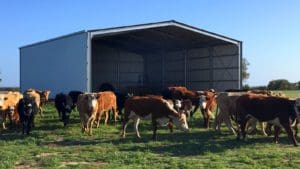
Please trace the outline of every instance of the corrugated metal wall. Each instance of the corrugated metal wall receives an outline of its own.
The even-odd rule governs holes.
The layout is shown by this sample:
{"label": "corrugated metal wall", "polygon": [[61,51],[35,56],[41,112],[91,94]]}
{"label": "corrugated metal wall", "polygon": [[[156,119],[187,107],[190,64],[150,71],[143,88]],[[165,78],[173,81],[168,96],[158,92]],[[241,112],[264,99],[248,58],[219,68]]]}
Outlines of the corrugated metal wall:
{"label": "corrugated metal wall", "polygon": [[190,89],[197,90],[205,90],[211,88],[221,91],[231,88],[239,88],[239,59],[238,46],[229,44],[227,45],[221,45],[203,48],[199,48],[184,50],[159,52],[147,55],[146,69],[147,75],[147,79],[149,86],[156,87],[160,87],[175,86],[179,85],[186,86]]}
{"label": "corrugated metal wall", "polygon": [[81,33],[52,40],[21,48],[20,49],[20,86],[22,91],[23,91],[29,88],[34,88],[42,90],[48,89],[52,91],[50,97],[52,98],[59,92],[68,92],[71,90],[76,90],[87,91],[87,79],[86,66],[87,60],[86,56],[87,50],[87,33],[83,32]]}
{"label": "corrugated metal wall", "polygon": [[92,51],[92,90],[97,91],[102,83],[110,83],[118,89],[122,90],[128,87],[133,86],[131,87],[138,86],[143,86],[144,66],[144,61],[143,56],[130,52],[113,48],[108,47],[104,45],[94,45]]}

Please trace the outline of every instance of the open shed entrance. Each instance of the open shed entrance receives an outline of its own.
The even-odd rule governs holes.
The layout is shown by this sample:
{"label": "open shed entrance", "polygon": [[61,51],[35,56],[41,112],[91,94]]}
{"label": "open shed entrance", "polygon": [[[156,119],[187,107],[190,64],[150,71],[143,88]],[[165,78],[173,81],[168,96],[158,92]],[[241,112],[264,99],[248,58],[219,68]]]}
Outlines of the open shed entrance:
{"label": "open shed entrance", "polygon": [[230,88],[240,88],[240,60],[239,45],[193,31],[176,26],[175,25],[166,26],[135,30],[124,31],[119,33],[94,35],[91,40],[92,44],[92,66],[91,70],[92,82],[92,91],[97,91],[102,83],[110,83],[119,91],[127,92],[135,88],[141,88],[152,92],[159,91],[164,87],[178,85],[184,86],[194,90],[203,90],[211,88],[218,90],[222,90]]}

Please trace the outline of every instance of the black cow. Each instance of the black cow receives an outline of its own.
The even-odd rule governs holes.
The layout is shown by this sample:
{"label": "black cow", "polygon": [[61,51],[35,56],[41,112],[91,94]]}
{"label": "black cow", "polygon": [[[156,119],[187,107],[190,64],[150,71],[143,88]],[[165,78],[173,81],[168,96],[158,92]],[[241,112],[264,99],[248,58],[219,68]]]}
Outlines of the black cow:
{"label": "black cow", "polygon": [[58,112],[60,120],[64,123],[64,127],[65,126],[67,125],[69,121],[69,117],[72,110],[73,102],[71,96],[70,96],[66,94],[60,93],[56,95],[55,100],[55,106]]}
{"label": "black cow", "polygon": [[67,94],[71,97],[73,103],[71,108],[73,109],[71,110],[74,110],[76,106],[78,98],[78,97],[81,93],[82,94],[84,93],[80,91],[71,91]]}
{"label": "black cow", "polygon": [[32,127],[34,127],[34,121],[35,113],[36,115],[39,111],[39,109],[34,99],[35,98],[23,98],[25,99],[21,99],[18,104],[18,110],[20,118],[20,121],[22,125],[22,133],[24,134],[26,132],[28,136],[30,132]]}
{"label": "black cow", "polygon": [[122,111],[124,107],[125,103],[125,101],[129,98],[133,96],[134,95],[129,93],[125,94],[120,92],[115,92],[117,102],[117,106],[118,112],[120,117],[121,115],[121,122],[122,120]]}

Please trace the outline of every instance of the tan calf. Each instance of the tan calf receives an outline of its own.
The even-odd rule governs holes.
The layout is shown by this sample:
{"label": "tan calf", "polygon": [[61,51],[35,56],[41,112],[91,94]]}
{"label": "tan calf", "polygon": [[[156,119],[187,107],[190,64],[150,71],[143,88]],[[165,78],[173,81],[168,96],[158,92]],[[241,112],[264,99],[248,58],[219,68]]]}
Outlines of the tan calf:
{"label": "tan calf", "polygon": [[97,123],[97,127],[98,129],[101,118],[104,112],[105,114],[105,123],[106,125],[109,117],[109,111],[112,110],[114,115],[114,120],[116,123],[118,114],[117,110],[117,106],[116,97],[114,93],[110,91],[106,91],[104,92],[100,92],[97,94],[98,98],[97,100],[98,102],[98,108]]}
{"label": "tan calf", "polygon": [[90,135],[92,135],[92,126],[96,118],[98,109],[97,94],[87,93],[83,93],[85,94],[81,94],[78,96],[77,107],[78,110],[80,115],[81,125],[82,132],[86,132]]}

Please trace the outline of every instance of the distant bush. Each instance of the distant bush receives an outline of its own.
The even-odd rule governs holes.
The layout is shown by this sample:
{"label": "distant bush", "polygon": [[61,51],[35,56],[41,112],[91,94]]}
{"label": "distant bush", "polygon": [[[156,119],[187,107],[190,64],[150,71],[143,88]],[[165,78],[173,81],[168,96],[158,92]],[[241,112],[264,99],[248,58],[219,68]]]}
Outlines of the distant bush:
{"label": "distant bush", "polygon": [[288,80],[284,79],[277,79],[279,80],[274,80],[270,81],[267,87],[270,90],[294,90],[298,88],[297,85],[297,83],[290,83]]}
{"label": "distant bush", "polygon": [[0,87],[0,91],[18,91],[21,90],[17,87]]}
{"label": "distant bush", "polygon": [[244,84],[246,85],[243,85],[243,89],[248,90],[250,90],[250,86],[248,84]]}
{"label": "distant bush", "polygon": [[267,86],[254,86],[256,87],[251,87],[252,90],[267,90],[268,89]]}

